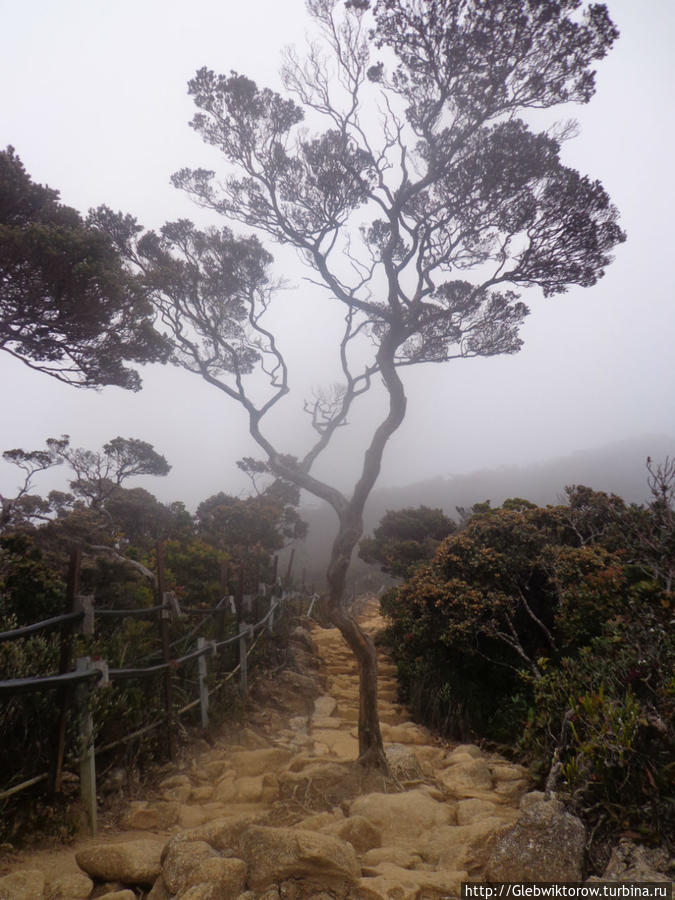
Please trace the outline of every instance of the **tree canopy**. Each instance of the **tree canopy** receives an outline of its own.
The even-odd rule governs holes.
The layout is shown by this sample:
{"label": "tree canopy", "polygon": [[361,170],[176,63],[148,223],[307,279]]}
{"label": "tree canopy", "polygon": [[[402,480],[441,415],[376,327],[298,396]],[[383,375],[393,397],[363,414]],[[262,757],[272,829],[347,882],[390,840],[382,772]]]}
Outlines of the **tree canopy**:
{"label": "tree canopy", "polygon": [[[522,343],[518,330],[529,311],[519,292],[537,286],[547,297],[596,282],[624,235],[603,185],[563,164],[560,146],[574,129],[560,125],[538,133],[524,120],[529,110],[589,100],[594,92],[594,64],[606,54],[618,34],[603,4],[582,7],[580,0],[524,4],[519,0],[308,0],[307,8],[316,36],[303,56],[288,50],[282,74],[285,96],[236,72],[221,75],[202,67],[188,85],[198,111],[190,124],[206,143],[221,151],[226,171],[183,168],[172,179],[199,204],[226,217],[227,226],[201,230],[185,219],[139,237],[135,223],[102,208],[97,219],[141,273],[174,347],[174,361],[196,373],[247,411],[250,431],[274,474],[330,503],[340,522],[328,571],[328,612],[359,659],[363,697],[359,727],[360,759],[385,765],[375,705],[375,652],[369,640],[342,606],[347,569],[363,529],[363,509],[379,474],[386,445],[405,417],[407,399],[400,371],[410,365],[517,352]],[[289,363],[266,315],[275,295],[270,256],[259,236],[296,248],[309,270],[309,292],[323,292],[343,307],[345,328],[335,338],[342,383],[303,403],[316,437],[299,458],[282,451],[264,418],[290,391]],[[361,471],[351,492],[344,492],[311,471],[361,396],[381,381],[388,396],[364,450]],[[238,222],[257,233],[238,237],[230,226]]]}
{"label": "tree canopy", "polygon": [[416,508],[409,508],[387,511],[374,531],[373,536],[362,540],[359,546],[359,556],[367,563],[379,563],[383,571],[387,572],[396,577],[404,577],[417,564],[432,558],[441,541],[457,530],[457,525],[438,508],[422,506]]}
{"label": "tree canopy", "polygon": [[449,736],[465,740],[479,737],[516,747],[551,790],[559,780],[575,806],[591,822],[593,838],[630,827],[652,837],[672,830],[672,763],[674,743],[672,675],[675,647],[672,635],[673,495],[675,469],[668,459],[662,466],[649,466],[653,501],[645,507],[628,506],[621,498],[578,485],[566,488],[568,504],[541,508],[517,498],[494,510],[486,505],[469,519],[462,531],[443,540],[432,560],[416,568],[404,583],[386,593],[382,604],[389,621],[387,638],[397,665],[402,692],[419,716]]}
{"label": "tree canopy", "polygon": [[0,348],[32,368],[77,387],[117,386],[134,390],[140,389],[140,375],[127,364],[160,361],[166,359],[167,344],[153,328],[153,311],[135,277],[124,266],[109,235],[72,208],[61,204],[56,190],[34,183],[11,146],[0,153]]}

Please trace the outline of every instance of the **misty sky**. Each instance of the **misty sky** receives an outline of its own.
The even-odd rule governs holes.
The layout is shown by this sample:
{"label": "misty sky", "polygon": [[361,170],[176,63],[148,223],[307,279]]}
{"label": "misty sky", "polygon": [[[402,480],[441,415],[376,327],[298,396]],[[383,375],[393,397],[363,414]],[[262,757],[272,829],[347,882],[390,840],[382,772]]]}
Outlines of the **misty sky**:
{"label": "misty sky", "polygon": [[[609,0],[608,6],[622,34],[614,50],[599,66],[596,95],[589,105],[551,113],[542,125],[573,115],[581,124],[581,135],[563,148],[563,160],[604,183],[618,209],[628,237],[600,284],[546,300],[534,291],[525,296],[533,311],[522,332],[526,344],[518,356],[458,361],[405,372],[409,414],[386,454],[381,483],[390,484],[508,464],[527,463],[644,434],[675,434],[673,344],[675,333],[672,264],[675,4],[670,0]],[[33,179],[60,190],[62,201],[83,211],[103,203],[132,214],[148,229],[182,216],[211,222],[169,183],[170,174],[184,166],[217,167],[217,160],[187,125],[193,111],[185,83],[204,64],[222,73],[234,69],[280,90],[277,73],[283,45],[302,42],[305,23],[303,0],[240,2],[229,0],[114,0],[36,0],[30,3],[0,0],[0,144],[13,144]],[[139,481],[163,499],[183,499],[191,506],[218,490],[241,491],[247,486],[234,464],[242,455],[255,453],[242,412],[195,376],[169,367],[145,368],[143,391],[136,395],[112,387],[96,393],[67,387],[0,352],[0,449],[41,447],[46,437],[69,432],[75,445],[95,449],[117,434],[151,441],[174,467],[168,478]],[[325,302],[309,305],[301,268],[285,255],[280,264],[293,287],[280,296],[284,343],[292,365],[291,387],[296,389],[274,426],[288,433],[288,451],[302,451],[302,396],[331,375],[325,369],[335,315]],[[365,427],[373,422],[374,406],[366,406],[318,472],[343,484],[356,470]],[[11,494],[16,478],[12,467],[0,462],[0,492]],[[57,477],[37,484],[45,489],[59,485]]]}

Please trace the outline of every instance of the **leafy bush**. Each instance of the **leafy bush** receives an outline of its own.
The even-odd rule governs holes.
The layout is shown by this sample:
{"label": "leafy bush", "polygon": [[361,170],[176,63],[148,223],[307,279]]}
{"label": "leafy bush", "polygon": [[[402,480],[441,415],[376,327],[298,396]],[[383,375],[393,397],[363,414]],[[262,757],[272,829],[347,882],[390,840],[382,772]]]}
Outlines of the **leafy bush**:
{"label": "leafy bush", "polygon": [[362,539],[359,546],[359,556],[366,562],[380,564],[382,571],[387,572],[396,577],[405,577],[416,564],[432,558],[440,542],[449,535],[456,531],[456,524],[439,509],[421,506],[416,508],[387,511],[372,536]]}
{"label": "leafy bush", "polygon": [[[628,828],[651,837],[666,832],[674,820],[672,791],[675,646],[672,635],[672,595],[667,584],[654,578],[654,567],[640,559],[640,547],[654,540],[634,541],[636,526],[656,531],[662,549],[665,545],[662,510],[627,508],[621,499],[582,488],[569,489],[570,506],[538,508],[519,500],[493,510],[486,506],[470,518],[461,532],[443,541],[432,561],[416,570],[401,586],[386,593],[381,604],[389,620],[388,639],[397,663],[402,694],[419,717],[446,734],[465,739],[476,736],[517,748],[543,782],[554,758],[559,759],[558,784],[601,833]],[[660,570],[668,571],[660,548]]]}

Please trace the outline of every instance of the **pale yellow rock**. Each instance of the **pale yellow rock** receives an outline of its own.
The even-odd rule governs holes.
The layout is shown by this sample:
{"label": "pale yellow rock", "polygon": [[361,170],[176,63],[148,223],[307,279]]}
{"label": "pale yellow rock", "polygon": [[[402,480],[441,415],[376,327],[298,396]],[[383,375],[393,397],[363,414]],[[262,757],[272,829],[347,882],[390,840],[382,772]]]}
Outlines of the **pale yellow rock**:
{"label": "pale yellow rock", "polygon": [[244,727],[240,733],[240,740],[242,744],[253,749],[262,749],[270,746],[270,743],[268,739],[250,727]]}
{"label": "pale yellow rock", "polygon": [[218,783],[215,790],[215,798],[222,803],[272,803],[278,796],[278,780],[276,775],[272,773],[263,774],[237,777],[238,776],[227,776]]}
{"label": "pale yellow rock", "polygon": [[201,806],[192,806],[181,804],[179,808],[178,821],[178,825],[183,829],[189,829],[197,827],[207,822],[208,816]]}
{"label": "pale yellow rock", "polygon": [[364,890],[379,891],[381,896],[388,898],[396,897],[402,900],[415,900],[422,897],[426,900],[434,900],[449,897],[456,897],[460,895],[462,882],[467,881],[468,876],[467,872],[446,870],[439,872],[405,869],[390,863],[384,862],[376,868],[377,875],[373,878],[362,879],[358,886]]}
{"label": "pale yellow rock", "polygon": [[161,796],[164,801],[170,802],[174,801],[182,804],[187,802],[192,792],[192,785],[189,783],[177,785],[168,789],[162,789]]}
{"label": "pale yellow rock", "polygon": [[214,787],[210,785],[202,785],[193,788],[189,799],[196,802],[204,802],[212,799],[214,792]]}
{"label": "pale yellow rock", "polygon": [[106,881],[118,881],[127,884],[152,885],[159,874],[161,868],[160,859],[164,842],[143,839],[111,844],[99,843],[76,853],[76,862],[90,877]]}
{"label": "pale yellow rock", "polygon": [[428,742],[428,735],[420,728],[412,723],[407,723],[400,725],[388,725],[383,723],[381,728],[384,741],[392,743],[396,743],[418,745],[422,745]]}
{"label": "pale yellow rock", "polygon": [[320,717],[314,716],[312,719],[312,729],[339,729],[344,727],[344,723],[338,718],[334,717]]}
{"label": "pale yellow rock", "polygon": [[315,699],[314,704],[314,709],[313,713],[314,717],[329,717],[333,715],[337,705],[336,699],[328,694],[324,694]]}
{"label": "pale yellow rock", "polygon": [[191,877],[192,873],[204,860],[217,857],[217,852],[206,841],[187,841],[181,842],[172,840],[166,845],[162,858],[162,877],[169,891],[174,894],[185,890],[194,883]]}
{"label": "pale yellow rock", "polygon": [[382,842],[380,832],[369,820],[362,816],[356,815],[333,823],[321,829],[323,833],[330,834],[350,843],[358,855],[362,854],[374,848],[380,847]]}
{"label": "pale yellow rock", "polygon": [[159,784],[160,790],[171,790],[183,786],[191,786],[190,778],[184,774],[176,774],[163,779]]}
{"label": "pale yellow rock", "polygon": [[322,729],[312,731],[312,736],[315,742],[322,744],[328,748],[328,752],[342,759],[351,760],[355,759],[358,755],[358,740],[353,737],[350,733],[342,730],[330,730]]}
{"label": "pale yellow rock", "polygon": [[304,878],[318,875],[323,880],[354,881],[360,877],[360,870],[354,849],[350,845],[331,836],[318,833],[288,828],[273,828],[258,826],[252,826],[243,833],[241,840],[242,855],[249,867],[248,883],[250,888],[257,891],[289,878]]}
{"label": "pale yellow rock", "polygon": [[480,819],[470,824],[438,828],[433,834],[429,835],[421,850],[424,860],[441,869],[463,869],[473,875],[485,868],[495,840],[509,827],[503,819],[493,816]]}
{"label": "pale yellow rock", "polygon": [[492,801],[473,798],[468,798],[459,801],[457,805],[457,825],[463,825],[470,824],[475,821],[488,817],[495,816],[499,807]]}
{"label": "pale yellow rock", "polygon": [[168,829],[178,821],[179,809],[179,804],[175,802],[166,802],[132,801],[120,821],[120,827],[124,830],[147,830],[156,831]]}
{"label": "pale yellow rock", "polygon": [[146,899],[147,900],[171,900],[171,896],[161,875],[156,880],[151,890]]}
{"label": "pale yellow rock", "polygon": [[529,779],[520,779],[522,780],[505,781],[497,783],[495,787],[495,793],[501,802],[517,805],[521,797],[527,792],[530,785]]}
{"label": "pale yellow rock", "polygon": [[238,776],[256,776],[281,770],[291,759],[290,752],[281,748],[272,747],[231,753],[229,757],[229,763],[236,771]]}
{"label": "pale yellow rock", "polygon": [[435,800],[422,790],[413,790],[398,794],[373,793],[357,798],[350,803],[350,815],[361,815],[370,821],[380,832],[383,845],[407,844],[414,849],[430,830],[456,822],[456,812],[453,805]]}
{"label": "pale yellow rock", "polygon": [[424,862],[420,854],[401,846],[385,846],[368,850],[361,858],[362,866],[369,867],[376,867],[385,862],[392,863],[402,868],[409,869],[416,868]]}
{"label": "pale yellow rock", "polygon": [[199,768],[199,779],[206,782],[216,781],[224,776],[231,767],[228,761],[224,759],[219,759],[204,763]]}
{"label": "pale yellow rock", "polygon": [[71,875],[65,875],[58,878],[49,880],[44,892],[48,900],[88,900],[94,886],[93,881],[83,873],[76,873]]}
{"label": "pale yellow rock", "polygon": [[481,758],[483,754],[479,747],[473,744],[459,744],[450,753],[448,757],[449,761],[459,761],[465,756],[473,758]]}
{"label": "pale yellow rock", "polygon": [[496,782],[500,782],[504,781],[509,782],[521,780],[527,780],[529,776],[528,770],[521,765],[501,762],[491,763],[490,767],[493,777]]}
{"label": "pale yellow rock", "polygon": [[318,813],[303,820],[296,826],[305,830],[321,830],[326,827],[334,825],[346,819],[341,809],[335,808],[334,810]]}
{"label": "pale yellow rock", "polygon": [[217,897],[236,897],[244,889],[246,877],[246,864],[240,859],[220,856],[210,845],[203,841],[170,841],[163,856],[162,867],[162,877],[166,886],[171,893],[181,896],[190,889],[201,884],[207,884],[217,889]]}
{"label": "pale yellow rock", "polygon": [[442,772],[441,778],[445,786],[456,795],[462,797],[470,797],[493,789],[494,783],[490,768],[486,760],[482,758],[476,758],[469,761],[455,762]]}
{"label": "pale yellow rock", "polygon": [[45,882],[45,876],[41,871],[33,869],[22,869],[0,878],[0,900],[35,900],[43,897]]}

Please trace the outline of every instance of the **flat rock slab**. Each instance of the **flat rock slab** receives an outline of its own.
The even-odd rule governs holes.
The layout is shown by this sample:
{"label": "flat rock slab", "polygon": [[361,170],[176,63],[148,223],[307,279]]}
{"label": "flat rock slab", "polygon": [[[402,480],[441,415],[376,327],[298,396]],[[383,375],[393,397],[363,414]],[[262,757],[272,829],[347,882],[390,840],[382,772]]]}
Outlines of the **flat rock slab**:
{"label": "flat rock slab", "polygon": [[249,867],[248,885],[254,890],[259,890],[271,884],[294,878],[301,879],[319,875],[323,879],[344,879],[355,882],[362,873],[353,847],[341,840],[325,834],[288,828],[273,828],[253,825],[241,837],[241,852]]}
{"label": "flat rock slab", "polygon": [[[65,875],[58,878],[49,880],[45,892],[46,896],[53,900],[86,900],[89,898],[94,886],[93,881],[86,875],[82,873],[80,874]],[[0,897],[3,895],[0,890]]]}
{"label": "flat rock slab", "polygon": [[0,899],[5,900],[35,900],[43,897],[45,882],[45,875],[39,870],[28,869],[19,870],[0,878]]}
{"label": "flat rock slab", "polygon": [[350,816],[362,816],[371,822],[379,831],[384,845],[405,844],[412,848],[416,848],[417,843],[424,840],[427,834],[440,826],[454,824],[456,820],[456,810],[453,804],[436,801],[424,790],[413,790],[397,794],[372,793],[355,799],[350,805]]}
{"label": "flat rock slab", "polygon": [[127,884],[152,885],[161,870],[161,855],[164,842],[152,840],[136,840],[113,844],[98,844],[79,851],[76,855],[77,864],[91,877],[105,881],[117,881]]}

